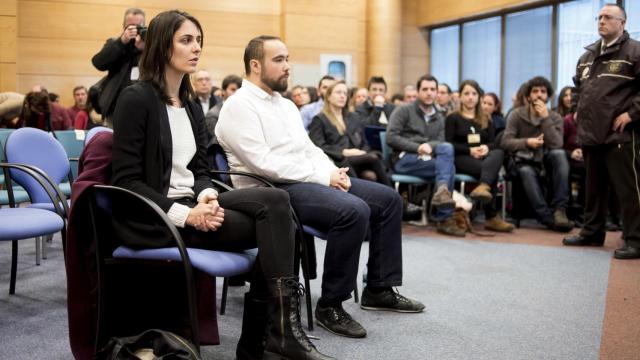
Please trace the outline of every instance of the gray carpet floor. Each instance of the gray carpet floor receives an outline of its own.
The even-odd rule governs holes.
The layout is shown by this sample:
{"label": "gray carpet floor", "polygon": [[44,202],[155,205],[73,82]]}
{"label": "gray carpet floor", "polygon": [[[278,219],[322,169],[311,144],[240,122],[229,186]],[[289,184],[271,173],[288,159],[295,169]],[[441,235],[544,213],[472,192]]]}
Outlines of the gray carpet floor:
{"label": "gray carpet floor", "polygon": [[[594,359],[598,358],[610,259],[610,254],[603,251],[574,251],[570,249],[483,242],[475,240],[456,240],[405,236],[403,240],[404,262],[404,286],[398,288],[403,294],[421,301],[428,307],[422,314],[401,314],[361,310],[352,300],[344,303],[345,309],[368,330],[366,339],[355,340],[335,336],[316,326],[312,334],[321,338],[314,343],[325,353],[344,359]],[[35,266],[34,240],[21,241],[16,295],[8,296],[10,258],[10,243],[0,243],[0,359],[71,359],[68,341],[64,263],[58,234],[51,246],[48,259]],[[221,345],[203,347],[204,359],[233,359],[242,316],[242,295],[248,288],[230,288],[226,315],[220,317]],[[315,305],[320,291],[320,280],[314,280],[310,286]],[[368,248],[364,243],[360,268],[364,270]],[[317,239],[319,259],[323,257],[325,242]]]}

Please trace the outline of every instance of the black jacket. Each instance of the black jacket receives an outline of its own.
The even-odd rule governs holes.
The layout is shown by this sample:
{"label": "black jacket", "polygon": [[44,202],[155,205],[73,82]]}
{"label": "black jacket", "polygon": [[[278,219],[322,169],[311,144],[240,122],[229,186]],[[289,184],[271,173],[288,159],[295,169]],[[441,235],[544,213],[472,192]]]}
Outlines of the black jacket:
{"label": "black jacket", "polygon": [[344,119],[346,130],[344,134],[340,135],[337,128],[331,122],[327,116],[323,113],[318,113],[313,119],[309,127],[309,136],[313,143],[320,148],[333,160],[338,162],[344,159],[342,152],[344,149],[355,148],[363,150],[368,150],[367,144],[363,137],[363,132],[362,127],[359,121],[353,113],[349,113]]}
{"label": "black jacket", "polygon": [[369,100],[367,100],[356,108],[355,112],[361,122],[362,126],[372,125],[377,126],[381,126],[385,127],[388,125],[378,122],[382,112],[384,111],[386,117],[389,122],[392,113],[396,107],[393,104],[385,103],[383,107],[377,107],[372,104]]}
{"label": "black jacket", "polygon": [[[608,47],[601,54],[601,39],[586,47],[586,53],[582,55],[578,62],[574,79],[578,92],[579,99],[577,109],[578,133],[578,141],[583,145],[594,145],[629,142],[631,140],[630,131],[636,128],[640,117],[640,42],[630,38],[626,30],[615,44]],[[613,132],[612,128],[615,117],[627,111],[633,121],[625,127],[625,132],[621,133]]]}
{"label": "black jacket", "polygon": [[[153,201],[166,213],[176,201],[167,197],[172,166],[172,139],[166,105],[160,98],[156,89],[148,82],[139,82],[123,90],[118,100],[113,116],[114,135],[113,148],[113,184],[133,191]],[[193,189],[196,195],[206,188],[214,188],[207,171],[206,150],[207,136],[204,124],[204,116],[199,106],[189,100],[183,101],[190,119],[197,148],[195,155],[187,167],[193,173],[195,182]],[[129,223],[132,238],[138,233],[149,233],[160,228],[153,224],[137,224]],[[150,247],[159,246],[169,239],[161,233],[156,240],[149,238],[138,243]],[[126,207],[118,209],[126,213]]]}
{"label": "black jacket", "polygon": [[111,115],[115,108],[115,104],[120,92],[126,87],[131,84],[131,69],[135,66],[137,66],[141,52],[137,49],[133,43],[123,44],[118,37],[107,40],[103,47],[92,59],[92,63],[97,70],[104,71],[108,71],[99,99],[99,105],[103,115],[107,117]]}

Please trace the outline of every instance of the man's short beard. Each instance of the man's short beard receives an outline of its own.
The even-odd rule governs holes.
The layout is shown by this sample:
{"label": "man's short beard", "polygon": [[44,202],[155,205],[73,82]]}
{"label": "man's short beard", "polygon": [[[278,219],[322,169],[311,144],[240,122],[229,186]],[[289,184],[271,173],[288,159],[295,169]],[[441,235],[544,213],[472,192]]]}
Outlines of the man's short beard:
{"label": "man's short beard", "polygon": [[275,80],[277,79],[270,79],[266,77],[262,73],[261,78],[261,82],[264,84],[273,91],[277,92],[281,92],[286,91],[288,87],[288,83],[286,78],[281,81]]}

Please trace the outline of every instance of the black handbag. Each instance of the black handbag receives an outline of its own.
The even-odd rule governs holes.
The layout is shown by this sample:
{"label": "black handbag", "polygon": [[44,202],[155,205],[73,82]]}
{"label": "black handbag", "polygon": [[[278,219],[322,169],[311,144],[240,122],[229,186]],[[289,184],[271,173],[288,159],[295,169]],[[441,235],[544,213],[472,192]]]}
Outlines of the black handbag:
{"label": "black handbag", "polygon": [[107,81],[107,76],[105,76],[96,83],[89,88],[88,95],[88,101],[90,102],[91,106],[98,114],[102,114],[102,109],[100,105],[100,98],[102,94],[105,85]]}
{"label": "black handbag", "polygon": [[95,359],[98,360],[200,360],[202,359],[194,345],[187,340],[171,332],[155,329],[150,329],[138,335],[121,338],[111,338],[106,346],[97,353]]}

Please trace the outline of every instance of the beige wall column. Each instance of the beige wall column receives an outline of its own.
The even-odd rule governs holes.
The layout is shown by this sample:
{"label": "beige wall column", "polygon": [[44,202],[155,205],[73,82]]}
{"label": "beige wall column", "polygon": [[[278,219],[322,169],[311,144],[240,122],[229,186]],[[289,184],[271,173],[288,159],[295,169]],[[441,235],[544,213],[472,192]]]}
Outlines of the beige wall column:
{"label": "beige wall column", "polygon": [[384,76],[388,86],[387,96],[399,91],[402,86],[401,81],[402,45],[402,0],[372,0],[367,2],[367,79],[364,79],[365,84],[370,76]]}
{"label": "beige wall column", "polygon": [[4,0],[0,2],[0,92],[12,91],[16,91],[16,67],[17,49],[16,45],[17,41],[17,0]]}
{"label": "beige wall column", "polygon": [[401,86],[403,87],[410,84],[414,85],[417,79],[426,73],[429,65],[429,53],[427,43],[427,33],[421,30],[418,23],[418,12],[420,0],[403,0],[402,21],[402,51],[401,74]]}

